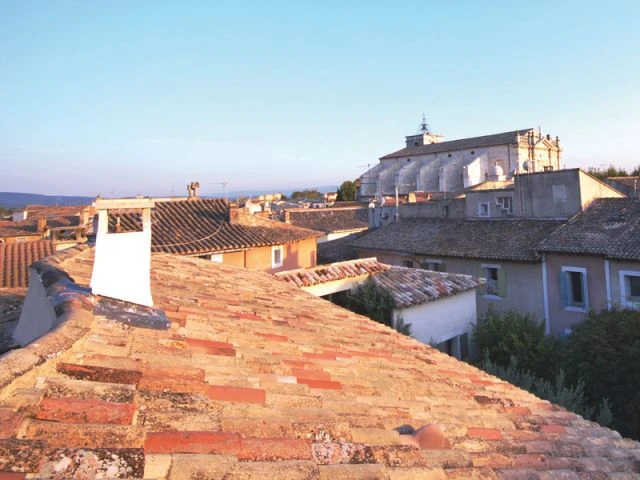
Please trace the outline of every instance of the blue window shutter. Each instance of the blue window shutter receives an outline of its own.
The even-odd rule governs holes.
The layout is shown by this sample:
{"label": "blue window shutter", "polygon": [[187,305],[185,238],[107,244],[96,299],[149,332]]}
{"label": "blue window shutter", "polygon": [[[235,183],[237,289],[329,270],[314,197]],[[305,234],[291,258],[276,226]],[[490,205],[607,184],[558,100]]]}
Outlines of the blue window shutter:
{"label": "blue window shutter", "polygon": [[498,295],[502,297],[506,297],[507,293],[506,273],[504,268],[500,268],[499,270],[498,268]]}
{"label": "blue window shutter", "polygon": [[561,304],[564,308],[569,305],[568,290],[568,272],[560,272],[560,295]]}

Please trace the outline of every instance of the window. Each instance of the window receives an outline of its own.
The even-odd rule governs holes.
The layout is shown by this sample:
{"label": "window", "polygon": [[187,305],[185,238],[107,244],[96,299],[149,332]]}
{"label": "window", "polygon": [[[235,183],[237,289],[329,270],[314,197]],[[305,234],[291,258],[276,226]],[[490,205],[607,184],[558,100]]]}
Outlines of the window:
{"label": "window", "polygon": [[588,309],[587,294],[586,268],[566,267],[562,266],[560,286],[562,305],[566,310],[579,311],[585,311]]}
{"label": "window", "polygon": [[506,297],[506,275],[504,269],[502,269],[500,265],[482,264],[479,276],[485,280],[484,288],[478,290],[486,296],[501,297]]}
{"label": "window", "polygon": [[479,202],[478,204],[478,208],[477,213],[479,217],[488,217],[490,216],[489,209],[489,203],[487,202]]}
{"label": "window", "polygon": [[621,306],[631,308],[640,308],[640,271],[623,271],[620,271]]}
{"label": "window", "polygon": [[219,263],[223,263],[223,255],[222,253],[219,253],[215,254],[211,254],[210,259],[212,262]]}
{"label": "window", "polygon": [[501,197],[496,197],[496,204],[503,212],[508,213],[513,213],[513,208],[512,197],[508,196],[499,196]]}
{"label": "window", "polygon": [[282,266],[283,264],[283,248],[280,244],[279,246],[273,246],[272,249],[272,268],[277,268]]}
{"label": "window", "polygon": [[404,267],[413,268],[414,266],[414,262],[411,260],[403,260],[403,265]]}
{"label": "window", "polygon": [[422,269],[440,272],[446,272],[446,264],[440,260],[428,259],[420,265]]}

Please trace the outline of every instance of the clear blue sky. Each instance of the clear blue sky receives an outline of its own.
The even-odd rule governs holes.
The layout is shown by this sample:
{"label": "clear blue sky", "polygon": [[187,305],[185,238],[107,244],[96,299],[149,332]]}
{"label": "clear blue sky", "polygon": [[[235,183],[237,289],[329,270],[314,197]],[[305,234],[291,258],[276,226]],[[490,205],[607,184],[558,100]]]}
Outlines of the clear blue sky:
{"label": "clear blue sky", "polygon": [[640,163],[637,138],[640,133],[640,4],[637,0],[596,3],[579,1],[541,2],[456,1],[438,2],[343,1],[237,2],[0,0],[0,191],[88,195],[185,194],[188,181],[200,180],[203,194],[219,194],[226,178],[230,190],[296,188],[337,184],[356,177],[381,156],[403,147],[404,136],[415,133],[424,111],[433,131],[450,140],[531,127],[559,136],[565,149],[565,167],[616,164],[630,169]]}

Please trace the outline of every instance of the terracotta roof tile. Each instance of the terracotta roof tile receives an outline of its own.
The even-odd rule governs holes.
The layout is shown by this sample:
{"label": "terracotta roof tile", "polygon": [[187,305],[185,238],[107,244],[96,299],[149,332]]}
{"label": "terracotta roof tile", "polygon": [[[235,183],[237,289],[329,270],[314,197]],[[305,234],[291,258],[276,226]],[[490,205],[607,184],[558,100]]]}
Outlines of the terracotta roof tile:
{"label": "terracotta roof tile", "polygon": [[26,288],[29,276],[29,267],[32,263],[55,253],[55,247],[52,241],[44,240],[5,244],[0,244],[0,288]]}
{"label": "terracotta roof tile", "polygon": [[[310,479],[333,478],[494,478],[619,478],[621,473],[639,476],[640,445],[532,395],[375,322],[339,308],[263,273],[221,266],[193,258],[157,254],[152,257],[152,288],[157,305],[183,317],[164,331],[127,326],[94,314],[81,289],[66,291],[57,328],[30,345],[0,356],[0,469],[40,477],[95,475],[112,477],[167,478],[177,471],[193,477]],[[61,268],[80,284],[88,282],[93,251],[83,246],[56,255],[37,265],[42,275],[55,280],[45,288],[53,291],[70,281]],[[407,423],[416,428],[434,423],[429,431],[444,431],[440,448],[419,448],[415,437],[397,434],[393,429]]]}
{"label": "terracotta roof tile", "polygon": [[[186,255],[193,255],[227,251],[262,246],[285,244],[321,236],[321,232],[300,228],[277,221],[253,216],[250,222],[237,222],[229,220],[229,207],[222,199],[208,199],[188,200],[178,200],[157,202],[152,212],[152,251]],[[119,217],[122,231],[142,230],[141,217],[133,212],[110,212],[109,224],[112,231]]]}
{"label": "terracotta roof tile", "polygon": [[366,207],[355,207],[350,208],[323,208],[301,209],[290,209],[286,211],[286,215],[292,225],[326,233],[335,233],[368,229],[369,225],[368,215],[370,210]]}
{"label": "terracotta roof tile", "polygon": [[421,255],[515,261],[536,262],[539,258],[536,250],[539,244],[559,227],[563,222],[552,220],[483,220],[439,219],[427,219],[405,220],[379,228],[353,241],[350,248],[365,250],[373,250],[408,253],[414,255]]}
{"label": "terracotta roof tile", "polygon": [[581,254],[601,255],[611,259],[626,260],[640,260],[640,198],[607,198],[594,200],[589,207],[573,217],[542,242],[538,249],[543,252],[555,252]]}

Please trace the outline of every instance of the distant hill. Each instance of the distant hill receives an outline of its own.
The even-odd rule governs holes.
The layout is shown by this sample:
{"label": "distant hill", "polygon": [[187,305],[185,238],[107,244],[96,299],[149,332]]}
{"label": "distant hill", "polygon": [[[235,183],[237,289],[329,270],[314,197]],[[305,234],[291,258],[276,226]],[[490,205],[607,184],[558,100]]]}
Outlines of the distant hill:
{"label": "distant hill", "polygon": [[46,205],[59,206],[82,205],[90,205],[95,199],[95,197],[73,196],[55,196],[35,194],[26,193],[4,192],[0,192],[0,207],[13,209],[17,208],[21,208],[27,205]]}
{"label": "distant hill", "polygon": [[[51,205],[55,206],[82,205],[90,205],[95,199],[95,197],[76,196],[58,196],[11,192],[0,192],[0,208],[6,208],[10,209],[21,208],[27,205]],[[233,191],[228,192],[228,196],[230,200],[234,200],[238,197],[255,197],[268,193],[281,193],[290,197],[293,191],[312,190],[317,190],[323,193],[337,191],[337,187],[333,186],[321,186],[319,187],[308,187],[297,189],[288,189],[280,190],[276,189]],[[214,195],[204,195],[221,198],[224,197],[224,193],[221,192]],[[164,195],[153,195],[159,197]]]}

